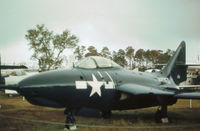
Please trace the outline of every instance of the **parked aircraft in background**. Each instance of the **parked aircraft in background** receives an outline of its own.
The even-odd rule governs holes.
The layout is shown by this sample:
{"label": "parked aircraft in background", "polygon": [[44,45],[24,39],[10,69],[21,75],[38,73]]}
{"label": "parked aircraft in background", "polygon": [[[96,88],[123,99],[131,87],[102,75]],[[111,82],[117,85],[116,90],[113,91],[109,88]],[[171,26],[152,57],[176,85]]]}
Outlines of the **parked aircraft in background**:
{"label": "parked aircraft in background", "polygon": [[[16,70],[11,70],[8,72],[15,75],[13,76],[14,75],[9,75],[9,77],[5,77],[5,85],[17,84],[19,82],[27,77],[29,77],[38,73],[39,72],[29,72],[31,71],[26,72],[25,70],[21,69],[16,69],[18,70],[14,69]],[[13,90],[5,89],[5,94],[9,96],[18,95],[17,91]]]}
{"label": "parked aircraft in background", "polygon": [[[14,78],[9,78],[10,75],[15,76],[21,76],[25,75],[25,73],[24,69],[29,69],[26,66],[22,65],[18,66],[12,65],[1,65],[1,56],[0,59],[0,83],[1,85],[10,84],[15,84],[19,82],[19,81],[23,79],[23,76],[22,79],[16,78],[12,79]],[[5,89],[5,94],[9,95],[13,95],[18,94],[15,90],[11,90]]]}
{"label": "parked aircraft in background", "polygon": [[67,115],[66,120],[66,127],[69,129],[75,129],[75,121],[73,113],[84,107],[98,109],[102,111],[102,117],[110,117],[112,110],[124,110],[160,106],[161,108],[157,110],[155,117],[158,122],[168,122],[167,107],[177,102],[177,99],[200,99],[200,93],[194,92],[197,86],[192,85],[188,86],[179,86],[179,83],[186,80],[187,76],[187,69],[185,53],[185,42],[182,42],[169,62],[164,69],[159,72],[148,73],[138,72],[127,70],[110,60],[97,56],[87,57],[77,62],[72,69],[64,70],[59,70],[43,72],[24,79],[15,85],[1,85],[0,88],[5,89],[13,89],[23,96],[31,103],[35,105],[60,108],[66,108],[65,113]]}
{"label": "parked aircraft in background", "polygon": [[159,72],[161,70],[157,69],[149,69],[144,72],[147,72],[151,73],[154,72]]}
{"label": "parked aircraft in background", "polygon": [[[1,65],[1,56],[0,59],[0,84],[3,84],[1,85],[5,84],[5,77],[8,77],[9,76],[11,72],[9,74],[8,71],[9,69],[10,71],[13,70],[11,71],[16,70],[14,71],[16,75],[18,75],[20,72],[20,75],[23,74],[22,71],[18,71],[21,69],[28,69],[26,66],[22,65],[18,66],[12,65]],[[2,70],[6,70],[6,72],[2,73]]]}

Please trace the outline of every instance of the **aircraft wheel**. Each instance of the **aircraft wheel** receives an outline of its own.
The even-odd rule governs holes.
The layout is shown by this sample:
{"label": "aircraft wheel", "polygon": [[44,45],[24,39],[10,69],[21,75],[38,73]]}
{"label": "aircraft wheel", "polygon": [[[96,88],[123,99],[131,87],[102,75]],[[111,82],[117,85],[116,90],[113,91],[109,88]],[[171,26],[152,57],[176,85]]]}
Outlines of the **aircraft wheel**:
{"label": "aircraft wheel", "polygon": [[102,111],[102,116],[105,120],[106,119],[110,118],[112,113],[111,113],[110,109],[109,111]]}

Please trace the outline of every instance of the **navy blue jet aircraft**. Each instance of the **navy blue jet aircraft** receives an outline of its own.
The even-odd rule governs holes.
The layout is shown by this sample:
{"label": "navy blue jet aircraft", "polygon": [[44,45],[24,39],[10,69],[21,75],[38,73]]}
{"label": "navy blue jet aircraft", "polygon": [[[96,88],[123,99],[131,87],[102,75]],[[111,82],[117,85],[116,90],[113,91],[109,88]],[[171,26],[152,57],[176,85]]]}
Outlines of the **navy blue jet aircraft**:
{"label": "navy blue jet aircraft", "polygon": [[114,62],[108,59],[97,56],[87,57],[75,63],[73,69],[63,70],[59,70],[43,72],[24,79],[16,85],[1,85],[1,89],[10,89],[15,90],[24,97],[31,103],[35,105],[59,108],[66,108],[65,113],[67,115],[66,120],[66,127],[69,129],[73,129],[75,122],[73,112],[78,110],[84,107],[89,108],[98,109],[102,111],[102,117],[109,117],[112,110],[123,110],[143,108],[157,106],[161,107],[156,113],[155,117],[157,121],[164,122],[168,122],[167,107],[176,103],[178,98],[187,99],[200,99],[200,93],[196,93],[196,86],[192,85],[188,86],[179,86],[179,84],[187,79],[187,69],[185,52],[186,52],[185,42],[183,41],[177,49],[175,53],[163,70],[159,72],[149,73],[137,72],[123,68]]}
{"label": "navy blue jet aircraft", "polygon": [[18,66],[14,65],[1,65],[1,55],[0,57],[0,85],[5,85],[5,77],[8,77],[10,75],[2,75],[1,72],[2,69],[28,69],[26,66],[22,65]]}

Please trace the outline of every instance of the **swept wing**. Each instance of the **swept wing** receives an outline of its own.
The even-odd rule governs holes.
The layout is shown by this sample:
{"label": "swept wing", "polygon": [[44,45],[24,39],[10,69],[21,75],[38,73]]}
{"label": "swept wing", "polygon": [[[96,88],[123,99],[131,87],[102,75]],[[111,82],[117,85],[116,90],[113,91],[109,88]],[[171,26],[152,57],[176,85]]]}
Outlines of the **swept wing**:
{"label": "swept wing", "polygon": [[[124,84],[118,87],[116,90],[126,93],[134,95],[159,95],[168,96],[172,96],[176,98],[185,99],[200,99],[200,93],[196,92],[195,91],[199,90],[198,85],[184,86],[180,86],[179,88],[181,89],[174,91],[173,91],[165,89],[161,89],[153,87],[149,87],[142,85],[134,84],[130,83],[132,84]],[[186,88],[183,88],[184,87]]]}
{"label": "swept wing", "polygon": [[115,90],[117,90],[127,93],[134,95],[150,95],[148,94],[157,95],[174,95],[174,92],[173,92],[166,90],[157,89],[152,87],[148,87],[143,85],[134,84],[130,83],[132,84],[124,84],[120,86]]}

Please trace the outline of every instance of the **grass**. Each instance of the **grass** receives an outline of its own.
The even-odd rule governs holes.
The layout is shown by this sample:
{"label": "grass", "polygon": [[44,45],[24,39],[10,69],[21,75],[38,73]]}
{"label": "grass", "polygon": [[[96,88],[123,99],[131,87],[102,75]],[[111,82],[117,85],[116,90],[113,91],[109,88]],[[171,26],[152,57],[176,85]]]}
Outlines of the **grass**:
{"label": "grass", "polygon": [[[2,107],[0,110],[0,115],[10,116],[20,118],[31,120],[39,120],[57,122],[62,124],[53,124],[33,122],[6,118],[0,116],[0,131],[63,131],[64,125],[65,120],[64,109],[59,109],[43,107],[31,105],[27,101],[23,101],[21,97],[8,97],[0,93],[0,103]],[[178,125],[188,125],[193,124],[200,123],[200,100],[193,100],[193,107],[191,110],[189,107],[189,100],[179,100],[174,106],[169,106],[168,115],[170,119],[170,124],[158,124],[154,122],[154,114],[157,109],[156,107],[152,108],[141,109],[124,111],[114,111],[111,119],[94,118],[76,117],[76,121],[80,124],[97,125],[106,125],[123,127],[124,126],[131,126],[138,127],[145,126],[150,127],[155,126]],[[76,131],[131,131],[132,129],[103,128],[89,127],[79,127]],[[187,128],[181,127],[179,128],[164,128],[154,129],[150,128],[134,129],[134,130],[143,131],[144,130],[154,131],[155,130],[161,130],[165,131],[170,130],[193,130],[195,131],[200,129],[200,127],[193,127]]]}

